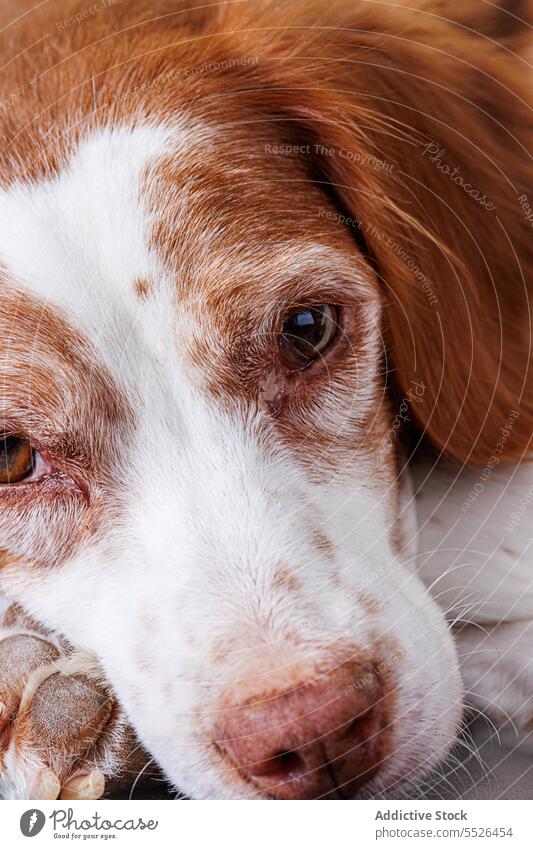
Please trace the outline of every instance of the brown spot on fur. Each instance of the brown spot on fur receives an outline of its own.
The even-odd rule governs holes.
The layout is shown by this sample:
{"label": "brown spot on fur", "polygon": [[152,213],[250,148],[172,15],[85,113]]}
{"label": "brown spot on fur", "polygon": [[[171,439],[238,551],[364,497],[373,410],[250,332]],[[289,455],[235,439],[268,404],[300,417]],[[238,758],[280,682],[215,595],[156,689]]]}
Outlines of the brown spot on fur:
{"label": "brown spot on fur", "polygon": [[10,552],[3,548],[0,548],[0,570],[13,563],[15,559],[10,553]]}
{"label": "brown spot on fur", "polygon": [[520,556],[518,552],[507,546],[502,546],[502,551],[511,556],[517,558]]}
{"label": "brown spot on fur", "polygon": [[434,515],[433,514],[430,518],[429,522],[440,526],[443,525],[443,521],[438,516]]}
{"label": "brown spot on fur", "polygon": [[400,521],[396,520],[393,524],[390,533],[390,540],[392,551],[396,554],[400,554],[404,549],[406,545],[406,541],[404,529]]}
{"label": "brown spot on fur", "polygon": [[363,591],[356,594],[356,600],[365,610],[365,611],[371,615],[374,615],[380,612],[382,608],[380,601],[376,597],[369,595],[367,592]]}
{"label": "brown spot on fur", "polygon": [[133,286],[136,294],[139,300],[142,301],[146,300],[150,295],[152,291],[151,285],[149,281],[143,278],[138,278],[134,280]]}
{"label": "brown spot on fur", "polygon": [[301,580],[286,567],[281,567],[277,572],[274,578],[273,583],[274,587],[279,588],[287,589],[291,591],[298,591],[302,586]]}
{"label": "brown spot on fur", "polygon": [[341,587],[343,582],[342,583],[342,578],[340,573],[338,569],[335,568],[330,571],[329,574],[330,579],[336,586]]}
{"label": "brown spot on fur", "polygon": [[314,547],[318,549],[327,559],[333,559],[335,555],[335,548],[332,542],[326,534],[318,527],[312,530],[311,535],[311,541]]}

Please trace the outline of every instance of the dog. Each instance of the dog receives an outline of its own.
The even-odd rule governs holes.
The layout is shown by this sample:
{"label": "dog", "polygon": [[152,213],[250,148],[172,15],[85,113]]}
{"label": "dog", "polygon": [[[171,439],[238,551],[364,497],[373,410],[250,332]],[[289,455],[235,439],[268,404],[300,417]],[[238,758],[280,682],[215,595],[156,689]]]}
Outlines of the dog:
{"label": "dog", "polygon": [[16,0],[2,8],[2,146],[0,200],[0,586],[3,602],[0,642],[0,793],[5,799],[98,798],[157,766],[175,789],[192,798],[366,798],[411,793],[445,762],[470,707],[526,733],[533,723],[532,601],[528,506],[533,490],[529,453],[533,422],[530,303],[533,193],[526,4],[412,0],[393,4],[348,0],[265,3],[255,0],[207,5],[177,0],[99,2]]}

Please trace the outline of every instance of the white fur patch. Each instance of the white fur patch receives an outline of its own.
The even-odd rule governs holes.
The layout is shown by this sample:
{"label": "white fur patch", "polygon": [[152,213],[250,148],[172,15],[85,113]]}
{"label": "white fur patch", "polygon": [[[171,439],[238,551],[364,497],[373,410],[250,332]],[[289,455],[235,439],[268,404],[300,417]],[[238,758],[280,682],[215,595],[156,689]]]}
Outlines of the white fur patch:
{"label": "white fur patch", "polygon": [[129,378],[124,363],[125,349],[134,344],[135,325],[139,318],[139,305],[132,285],[136,278],[146,278],[156,284],[161,284],[162,270],[157,259],[148,249],[148,216],[142,205],[141,182],[145,170],[152,161],[168,152],[170,144],[178,151],[188,140],[187,131],[168,130],[162,127],[146,126],[135,128],[102,129],[81,143],[78,150],[57,178],[37,183],[18,184],[0,192],[0,260],[8,270],[11,279],[48,303],[63,308],[87,335],[107,366],[115,373],[120,370],[123,378]]}

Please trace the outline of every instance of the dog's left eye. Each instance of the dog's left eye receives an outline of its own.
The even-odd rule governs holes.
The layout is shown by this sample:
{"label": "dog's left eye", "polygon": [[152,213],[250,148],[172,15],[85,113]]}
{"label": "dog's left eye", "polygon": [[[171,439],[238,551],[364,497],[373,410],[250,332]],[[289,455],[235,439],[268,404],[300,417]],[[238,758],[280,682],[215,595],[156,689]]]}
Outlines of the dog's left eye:
{"label": "dog's left eye", "polygon": [[338,307],[331,305],[321,305],[302,309],[293,313],[286,319],[279,341],[280,356],[283,363],[292,370],[301,370],[322,355],[331,345],[337,335],[338,327]]}
{"label": "dog's left eye", "polygon": [[16,435],[0,434],[0,486],[19,484],[38,480],[51,473],[53,467],[35,450],[27,439]]}

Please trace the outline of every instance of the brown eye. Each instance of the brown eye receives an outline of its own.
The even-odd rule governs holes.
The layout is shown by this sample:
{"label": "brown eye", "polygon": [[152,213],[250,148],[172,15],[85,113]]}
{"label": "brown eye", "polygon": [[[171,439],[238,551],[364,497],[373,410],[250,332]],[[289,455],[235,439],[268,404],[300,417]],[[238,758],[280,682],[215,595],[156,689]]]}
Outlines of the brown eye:
{"label": "brown eye", "polygon": [[308,307],[293,313],[286,319],[279,341],[280,355],[283,363],[292,370],[301,370],[322,355],[335,339],[338,328],[338,307],[330,305],[321,305],[314,307]]}
{"label": "brown eye", "polygon": [[11,484],[20,482],[31,476],[34,468],[35,458],[35,453],[30,444],[26,439],[18,436],[0,435],[0,484]]}

